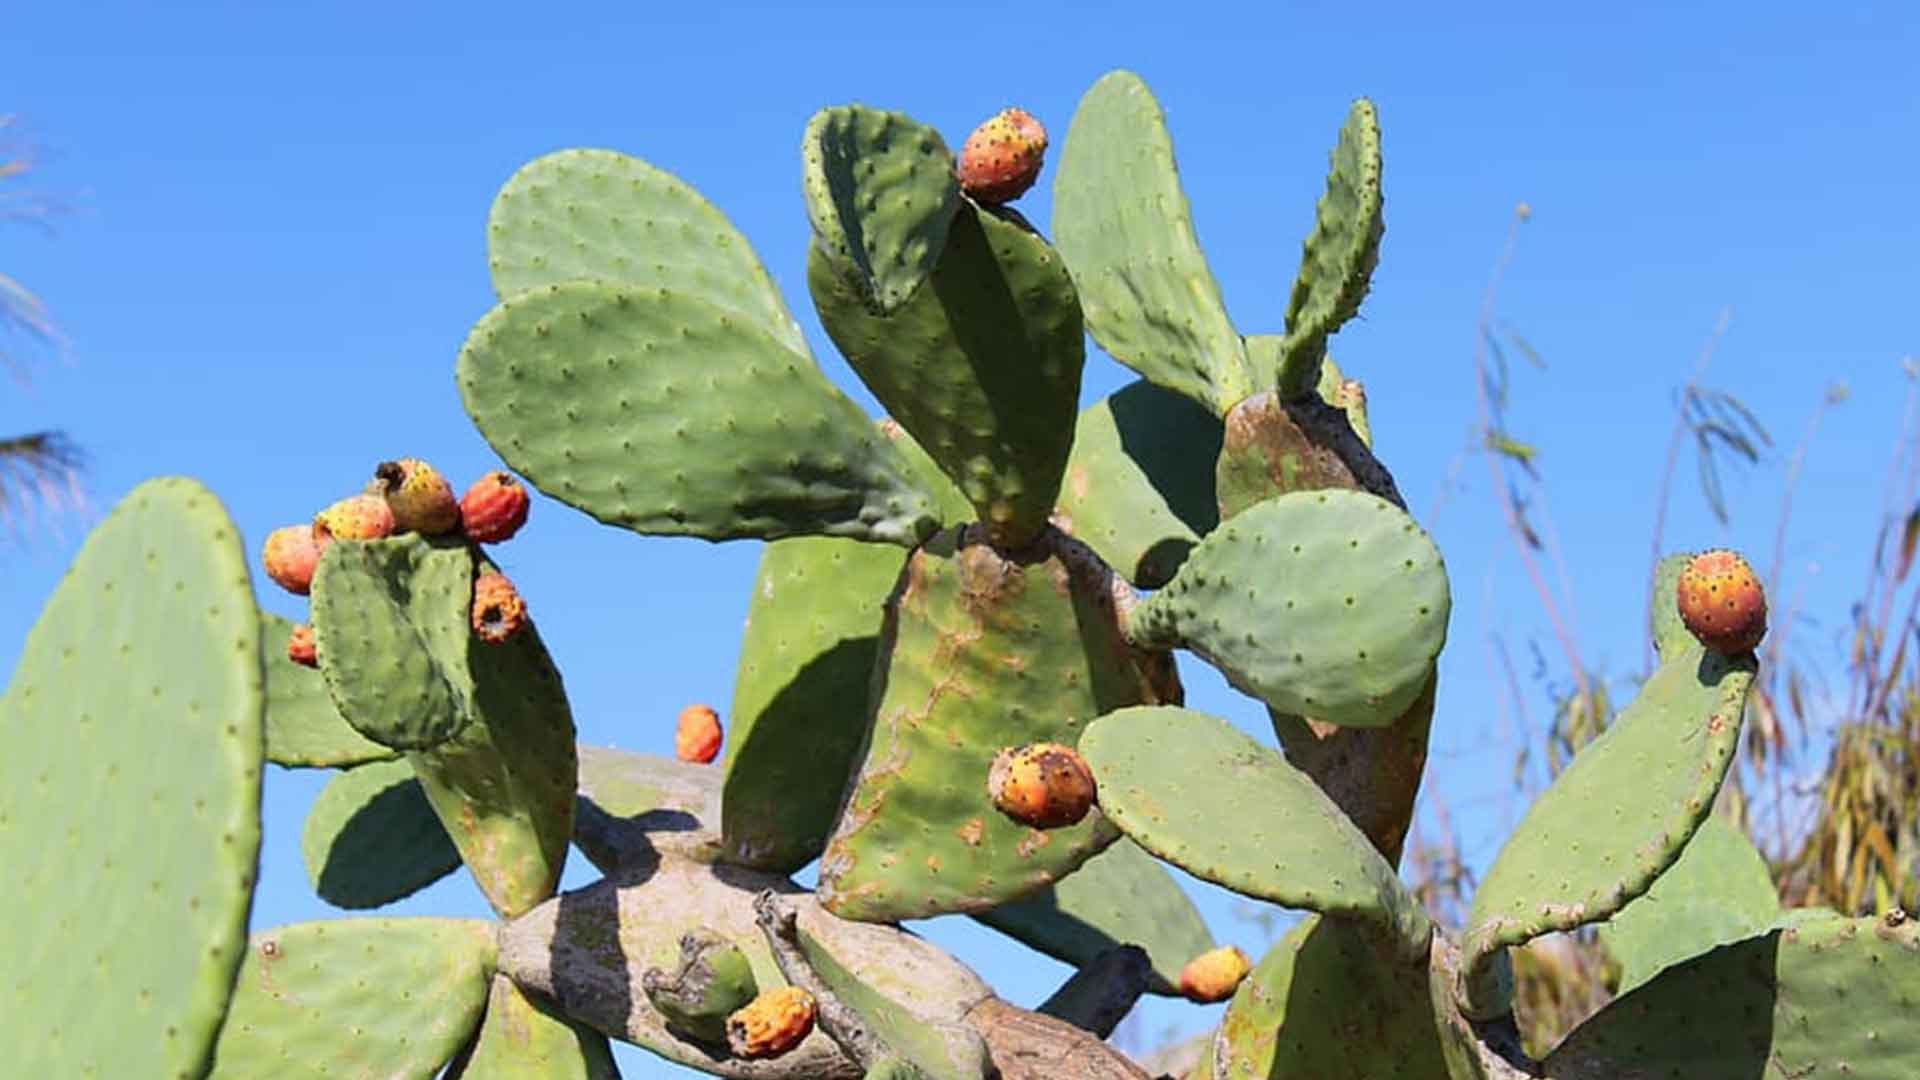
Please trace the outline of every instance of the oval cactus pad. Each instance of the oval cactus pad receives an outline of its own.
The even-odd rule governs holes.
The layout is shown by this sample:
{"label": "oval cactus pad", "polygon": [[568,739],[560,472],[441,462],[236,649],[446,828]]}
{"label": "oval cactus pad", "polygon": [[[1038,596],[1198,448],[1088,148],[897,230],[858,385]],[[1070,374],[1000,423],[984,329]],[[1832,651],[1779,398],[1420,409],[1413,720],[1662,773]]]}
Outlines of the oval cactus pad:
{"label": "oval cactus pad", "polygon": [[10,1077],[191,1077],[203,1074],[244,950],[258,852],[264,697],[260,626],[239,534],[212,493],[188,479],[164,478],[139,485],[94,530],[29,634],[0,710],[0,862],[8,876],[8,909],[0,924],[0,1044]]}
{"label": "oval cactus pad", "polygon": [[1446,636],[1451,597],[1442,558],[1430,537],[1401,510],[1377,496],[1358,491],[1326,490],[1286,493],[1255,505],[1225,522],[1196,547],[1171,583],[1135,608],[1128,622],[1129,637],[1146,646],[1186,646],[1220,669],[1229,682],[1281,712],[1351,726],[1383,726],[1399,718],[1425,688]]}
{"label": "oval cactus pad", "polygon": [[294,625],[288,618],[262,611],[261,615],[263,664],[265,669],[267,701],[265,725],[266,759],[286,767],[326,767],[347,768],[364,763],[397,758],[400,752],[372,741],[359,734],[344,720],[330,697],[321,671],[289,660],[284,649]]}
{"label": "oval cactus pad", "polygon": [[606,1035],[568,1020],[551,1003],[529,996],[504,975],[493,976],[484,1019],[470,1055],[447,1072],[448,1080],[620,1080]]}
{"label": "oval cactus pad", "polygon": [[459,868],[461,857],[426,798],[409,761],[374,762],[336,774],[311,806],[301,836],[302,855],[310,884],[321,898],[336,906],[351,909],[375,908],[408,896]]}
{"label": "oval cactus pad", "polygon": [[803,189],[815,243],[841,270],[854,278],[865,301],[881,311],[892,311],[918,290],[940,258],[960,199],[952,154],[937,131],[899,113],[848,104],[815,112],[802,139]]}

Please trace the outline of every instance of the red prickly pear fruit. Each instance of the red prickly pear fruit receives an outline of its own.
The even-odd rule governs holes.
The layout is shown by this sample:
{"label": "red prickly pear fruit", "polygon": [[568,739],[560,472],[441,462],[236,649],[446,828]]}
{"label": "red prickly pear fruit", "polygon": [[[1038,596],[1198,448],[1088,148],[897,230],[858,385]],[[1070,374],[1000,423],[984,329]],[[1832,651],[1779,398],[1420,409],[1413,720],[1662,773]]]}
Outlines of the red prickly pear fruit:
{"label": "red prickly pear fruit", "polygon": [[459,504],[460,517],[465,533],[470,540],[481,543],[499,543],[511,538],[527,520],[530,498],[524,486],[510,473],[497,470],[486,474],[472,485],[462,497]]}
{"label": "red prickly pear fruit", "polygon": [[1179,987],[1182,995],[1195,1002],[1205,1004],[1220,1002],[1232,996],[1251,968],[1248,956],[1237,946],[1222,946],[1199,955],[1183,966],[1179,976]]}
{"label": "red prickly pear fruit", "polygon": [[525,602],[507,576],[490,570],[475,579],[470,621],[473,630],[478,637],[492,645],[504,642],[520,630],[527,620]]}
{"label": "red prickly pear fruit", "polygon": [[292,662],[313,668],[318,668],[317,654],[313,632],[309,625],[302,623],[294,626],[290,635],[287,646],[287,656]]}
{"label": "red prickly pear fruit", "polygon": [[268,536],[263,546],[262,561],[269,577],[288,591],[303,596],[310,593],[312,579],[324,545],[316,541],[313,527],[296,525],[275,529]]}
{"label": "red prickly pear fruit", "polygon": [[717,756],[723,740],[723,732],[718,715],[712,707],[702,704],[691,704],[682,709],[678,715],[675,737],[675,755],[682,761],[703,764],[711,763]]}
{"label": "red prickly pear fruit", "polygon": [[1095,780],[1087,763],[1074,749],[1057,743],[1037,743],[1022,747],[1002,749],[995,757],[989,771],[988,790],[995,807],[1012,820],[1041,830],[1074,825],[1085,817],[1096,800]]}
{"label": "red prickly pear fruit", "polygon": [[1717,548],[1695,555],[1680,572],[1676,592],[1676,602],[1683,624],[1707,649],[1729,656],[1752,652],[1767,632],[1767,608],[1763,588],[1751,566],[1737,552]]}
{"label": "red prickly pear fruit", "polygon": [[1039,121],[1022,109],[1010,106],[983,123],[966,138],[956,165],[956,176],[963,192],[977,202],[988,205],[999,205],[1016,199],[1033,185],[1040,173],[1047,144],[1047,135]]}
{"label": "red prickly pear fruit", "polygon": [[316,515],[311,532],[317,545],[322,547],[330,540],[369,540],[385,538],[393,533],[395,525],[394,516],[385,499],[377,495],[360,494],[337,501]]}
{"label": "red prickly pear fruit", "polygon": [[754,1000],[727,1016],[726,1025],[728,1045],[734,1055],[746,1059],[765,1059],[781,1056],[799,1045],[813,1029],[816,1015],[816,1002],[809,992],[796,986],[784,986],[759,994]]}
{"label": "red prickly pear fruit", "polygon": [[461,525],[460,506],[444,476],[431,465],[419,459],[402,458],[380,463],[376,468],[370,489],[385,498],[393,514],[396,530],[417,532],[423,535],[440,535],[451,531]]}

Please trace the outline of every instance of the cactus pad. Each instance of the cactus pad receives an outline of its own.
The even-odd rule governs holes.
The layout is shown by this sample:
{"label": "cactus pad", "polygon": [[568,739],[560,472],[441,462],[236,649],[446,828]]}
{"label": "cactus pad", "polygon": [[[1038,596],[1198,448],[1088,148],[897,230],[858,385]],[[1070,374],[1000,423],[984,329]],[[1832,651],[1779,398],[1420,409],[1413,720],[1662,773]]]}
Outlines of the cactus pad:
{"label": "cactus pad", "polygon": [[432,1076],[455,1055],[480,1022],[494,963],[494,925],[480,920],[361,918],[296,924],[255,933],[234,989],[233,1006],[220,1033],[210,1080],[253,1080],[260,1077],[329,1080]]}
{"label": "cactus pad", "polygon": [[0,926],[0,1039],[11,1074],[23,1077],[113,1076],[198,1077],[204,1069],[242,956],[258,855],[264,694],[260,624],[238,532],[215,497],[193,481],[166,477],[140,484],[94,529],[27,637],[0,709],[0,862],[8,873],[8,911]]}
{"label": "cactus pad", "polygon": [[1377,261],[1384,224],[1382,214],[1380,135],[1375,107],[1363,98],[1352,105],[1332,153],[1326,188],[1318,203],[1315,223],[1303,246],[1302,261],[1291,292],[1285,315],[1286,333],[1278,372],[1259,374],[1275,378],[1283,400],[1315,391],[1328,337],[1357,314]]}
{"label": "cactus pad", "polygon": [[1055,178],[1053,223],[1056,241],[1074,274],[1089,331],[1106,352],[1157,384],[1199,402],[1220,416],[1255,389],[1244,351],[1198,243],[1178,175],[1162,109],[1142,80],[1131,71],[1117,70],[1102,77],[1084,94],[1073,117]]}
{"label": "cactus pad", "polygon": [[482,433],[507,462],[543,491],[605,522],[645,533],[721,539],[823,534],[912,545],[936,528],[934,505],[903,456],[880,435],[860,408],[828,382],[811,360],[752,321],[693,293],[668,288],[638,289],[575,281],[522,293],[497,305],[470,333],[456,368],[464,404]]}
{"label": "cactus pad", "polygon": [[803,188],[816,248],[856,281],[859,293],[881,313],[901,307],[928,278],[946,245],[949,228],[961,203],[952,154],[937,131],[901,114],[852,105],[823,109],[813,115],[802,138]]}
{"label": "cactus pad", "polygon": [[310,808],[301,837],[302,854],[310,884],[321,898],[336,906],[349,909],[375,908],[408,896],[459,868],[461,857],[425,797],[410,762],[388,761],[361,765],[332,777]]}
{"label": "cactus pad", "polygon": [[1127,627],[1130,638],[1145,647],[1185,646],[1217,666],[1230,682],[1279,711],[1351,726],[1383,726],[1402,716],[1426,686],[1446,635],[1450,598],[1444,566],[1432,539],[1398,507],[1365,492],[1330,490],[1282,494],[1228,519],[1196,547],[1172,582],[1134,608]]}
{"label": "cactus pad", "polygon": [[1600,939],[1622,968],[1616,993],[1623,996],[1669,966],[1767,930],[1779,918],[1780,910],[1775,887],[1766,861],[1737,827],[1716,815],[1704,822],[1688,843],[1678,860],[1642,895],[1598,927]]}
{"label": "cactus pad", "polygon": [[501,299],[535,288],[579,279],[638,288],[670,287],[741,314],[794,352],[806,353],[805,339],[761,261],[743,235],[690,185],[642,160],[611,151],[574,148],[542,156],[518,169],[496,196],[488,219],[488,257],[496,294]]}
{"label": "cactus pad", "polygon": [[265,726],[266,759],[285,767],[325,767],[348,768],[369,762],[395,759],[400,752],[371,741],[357,732],[341,716],[328,693],[323,675],[317,670],[287,659],[283,648],[295,624],[284,617],[262,611],[260,615],[267,702]]}
{"label": "cactus pad", "polygon": [[1659,657],[1663,660],[1694,645],[1696,640],[1684,624],[1677,609],[1677,590],[1680,574],[1692,557],[1692,552],[1680,552],[1665,556],[1657,563],[1652,583],[1649,613],[1651,637]]}
{"label": "cactus pad", "polygon": [[957,1021],[930,1022],[879,991],[848,969],[825,944],[804,928],[797,929],[797,945],[815,976],[866,1024],[866,1028],[897,1055],[916,1066],[930,1080],[980,1080],[989,1074],[986,1046],[972,1029]]}
{"label": "cactus pad", "polygon": [[1216,717],[1174,706],[1121,709],[1098,719],[1080,740],[1080,750],[1096,773],[1103,812],[1145,850],[1197,876],[1248,896],[1375,925],[1400,946],[1403,956],[1425,955],[1431,928],[1427,916],[1366,837],[1316,785],[1282,756]]}
{"label": "cactus pad", "polygon": [[606,1036],[568,1020],[549,1004],[524,994],[504,975],[493,976],[483,1022],[468,1057],[447,1072],[447,1080],[620,1080]]}
{"label": "cactus pad", "polygon": [[[449,670],[429,645],[464,640],[469,618],[472,566],[463,549],[435,549],[412,537],[392,540],[329,543],[315,573],[312,592],[312,616],[321,669],[331,699],[353,729],[376,743],[400,750],[423,749],[447,740],[467,720],[467,713],[449,683]],[[455,658],[465,651],[455,646]]]}
{"label": "cactus pad", "polygon": [[717,769],[668,757],[582,744],[578,746],[579,784],[574,841],[591,862],[611,877],[631,868],[650,866],[664,850],[705,862],[719,855],[720,779]]}

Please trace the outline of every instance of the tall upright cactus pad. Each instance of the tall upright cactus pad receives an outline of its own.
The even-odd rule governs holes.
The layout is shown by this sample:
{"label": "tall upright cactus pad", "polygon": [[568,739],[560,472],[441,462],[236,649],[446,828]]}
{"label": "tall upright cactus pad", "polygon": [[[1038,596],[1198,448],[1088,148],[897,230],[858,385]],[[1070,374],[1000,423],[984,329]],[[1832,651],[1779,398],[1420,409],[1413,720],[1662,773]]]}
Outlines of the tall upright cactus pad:
{"label": "tall upright cactus pad", "polygon": [[1363,98],[1352,105],[1332,153],[1326,188],[1318,204],[1314,226],[1303,246],[1302,261],[1287,304],[1279,370],[1271,374],[1283,399],[1295,398],[1315,391],[1328,338],[1357,313],[1377,262],[1383,230],[1380,135],[1375,107]]}
{"label": "tall upright cactus pad", "polygon": [[1766,861],[1740,829],[1720,816],[1709,817],[1694,834],[1678,860],[1645,893],[1598,927],[1599,938],[1621,967],[1617,993],[1625,995],[1664,969],[1722,945],[1732,944],[1770,928],[1781,916],[1777,893]]}
{"label": "tall upright cactus pad", "polygon": [[1058,253],[1023,223],[965,203],[954,216],[927,284],[890,311],[874,312],[858,281],[818,243],[809,250],[808,283],[824,328],[865,384],[968,498],[998,543],[1011,547],[1027,543],[1045,525],[1055,503],[1071,445],[1084,358],[1084,330],[1073,283]]}
{"label": "tall upright cactus pad", "polygon": [[0,1041],[11,1073],[24,1077],[111,1076],[198,1077],[204,1069],[242,957],[259,848],[264,695],[260,625],[238,532],[216,499],[194,481],[167,477],[140,484],[94,529],[28,636],[0,709],[0,862],[9,878],[7,914],[0,922]]}
{"label": "tall upright cactus pad", "polygon": [[1530,808],[1496,857],[1474,897],[1463,942],[1467,1015],[1480,1019],[1506,1005],[1482,992],[1480,976],[1498,952],[1542,934],[1605,920],[1642,894],[1679,858],[1687,842],[1707,816],[1737,747],[1742,715],[1755,667],[1752,657],[1731,660],[1697,646],[1669,657],[1602,736],[1587,746]]}
{"label": "tall upright cactus pad", "polygon": [[261,616],[262,649],[267,695],[265,738],[267,760],[285,767],[324,767],[347,768],[364,763],[397,758],[401,752],[367,739],[346,722],[329,696],[323,675],[317,670],[288,660],[283,650],[294,626],[290,619],[262,611]]}
{"label": "tall upright cactus pad", "polygon": [[1141,655],[1122,638],[1114,599],[1117,580],[1089,549],[1049,528],[1032,548],[1009,556],[986,543],[976,525],[944,531],[912,554],[886,610],[873,721],[858,775],[820,865],[820,896],[830,911],[849,919],[893,921],[955,911],[978,911],[1021,896],[1061,878],[1118,836],[1097,813],[1072,826],[1043,831],[1018,825],[993,808],[986,782],[993,757],[1002,748],[1044,741],[1072,743],[1091,719],[1119,706],[1164,700],[1178,693],[1167,658]]}
{"label": "tall upright cactus pad", "polygon": [[1057,507],[1057,523],[1086,543],[1132,583],[1143,588],[1160,588],[1172,578],[1194,545],[1217,525],[1219,519],[1213,465],[1221,450],[1223,431],[1218,418],[1190,399],[1140,379],[1081,410]]}
{"label": "tall upright cactus pad", "polygon": [[310,807],[301,837],[302,856],[310,884],[326,902],[347,909],[375,908],[405,897],[451,873],[461,865],[461,857],[426,798],[411,764],[403,760],[368,763],[335,775]]}
{"label": "tall upright cactus pad", "polygon": [[1424,965],[1404,963],[1379,947],[1375,929],[1349,920],[1310,915],[1275,942],[1238,988],[1210,1044],[1201,1055],[1208,1080],[1286,1080],[1295,1076],[1349,1080],[1448,1080],[1433,1022]]}
{"label": "tall upright cactus pad", "polygon": [[1142,80],[1132,72],[1117,69],[1103,77],[1083,96],[1073,117],[1055,176],[1054,232],[1078,286],[1089,330],[1104,350],[1153,382],[1202,403],[1219,417],[1257,388],[1245,352],[1197,241],[1161,108]]}
{"label": "tall upright cactus pad", "polygon": [[1693,1080],[1750,1080],[1757,1077],[1846,1077],[1867,1080],[1900,1080],[1913,1076],[1920,1050],[1920,926],[1903,916],[1895,918],[1816,917],[1767,931],[1670,968],[1614,1002],[1570,1033],[1544,1061],[1545,1073],[1556,1080],[1599,1080],[1616,1077],[1683,1076]]}
{"label": "tall upright cactus pad", "polygon": [[1333,490],[1283,494],[1229,519],[1195,548],[1174,580],[1134,608],[1127,623],[1128,637],[1145,647],[1186,647],[1207,659],[1234,684],[1279,711],[1343,725],[1381,726],[1399,719],[1431,680],[1433,663],[1445,641],[1451,599],[1442,558],[1430,537],[1398,508],[1365,492]]}
{"label": "tall upright cactus pad", "polygon": [[574,281],[522,292],[496,306],[473,328],[459,356],[457,376],[465,406],[482,433],[508,463],[546,493],[605,522],[644,533],[720,539],[831,535],[911,545],[935,530],[932,496],[920,488],[905,457],[881,437],[859,407],[828,382],[809,358],[757,323],[692,291]]}
{"label": "tall upright cactus pad", "polygon": [[690,185],[642,160],[607,150],[573,149],[541,156],[518,169],[497,194],[487,222],[488,260],[498,298],[577,279],[643,289],[668,287],[738,313],[793,352],[806,355],[805,339],[767,271],[744,236]]}
{"label": "tall upright cactus pad", "polygon": [[263,1076],[294,1080],[338,1080],[343,1077],[430,1077],[453,1058],[480,1022],[494,965],[494,925],[478,920],[363,918],[295,924],[255,933],[236,983],[232,1009],[218,1037],[210,1080],[254,1080]]}
{"label": "tall upright cactus pad", "polygon": [[447,1071],[446,1080],[620,1080],[606,1036],[568,1020],[548,1003],[524,994],[507,976],[496,974],[492,980],[483,1022],[467,1056]]}
{"label": "tall upright cactus pad", "polygon": [[803,191],[817,251],[828,258],[877,312],[892,312],[904,304],[930,276],[946,245],[948,230],[962,204],[952,155],[938,132],[899,113],[852,105],[823,109],[813,115],[802,138]]}
{"label": "tall upright cactus pad", "polygon": [[1406,959],[1425,955],[1432,928],[1426,914],[1363,834],[1311,781],[1282,757],[1217,717],[1176,707],[1133,707],[1115,711],[1094,723],[1080,740],[1080,749],[1095,773],[1103,812],[1145,850],[1197,876],[1248,896],[1369,924]]}

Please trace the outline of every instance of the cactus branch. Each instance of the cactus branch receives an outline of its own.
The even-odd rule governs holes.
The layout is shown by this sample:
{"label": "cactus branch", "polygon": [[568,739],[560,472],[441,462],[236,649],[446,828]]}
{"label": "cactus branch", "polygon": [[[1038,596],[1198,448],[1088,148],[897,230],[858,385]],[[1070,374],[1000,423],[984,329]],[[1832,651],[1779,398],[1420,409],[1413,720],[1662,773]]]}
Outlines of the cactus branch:
{"label": "cactus branch", "polygon": [[1109,1036],[1146,990],[1151,972],[1151,962],[1145,950],[1135,945],[1125,945],[1106,951],[1075,973],[1035,1011],[1066,1021],[1103,1039]]}
{"label": "cactus branch", "polygon": [[816,1024],[850,1058],[863,1069],[869,1069],[892,1052],[875,1032],[815,974],[799,946],[796,913],[771,890],[762,890],[753,901],[755,920],[766,939],[778,967],[789,983],[807,991],[816,1001]]}

